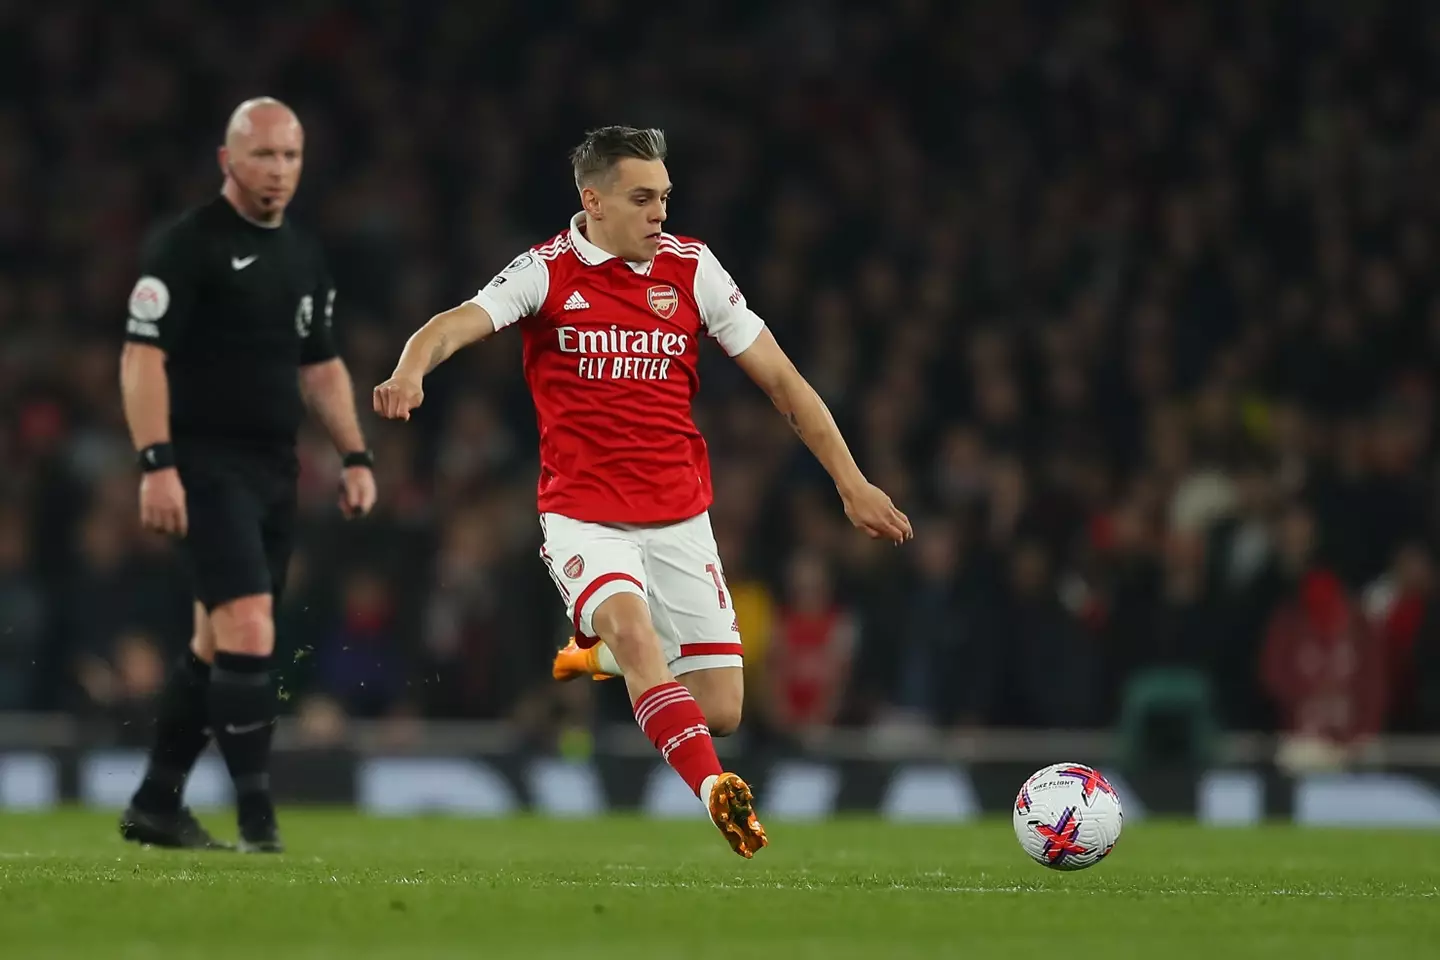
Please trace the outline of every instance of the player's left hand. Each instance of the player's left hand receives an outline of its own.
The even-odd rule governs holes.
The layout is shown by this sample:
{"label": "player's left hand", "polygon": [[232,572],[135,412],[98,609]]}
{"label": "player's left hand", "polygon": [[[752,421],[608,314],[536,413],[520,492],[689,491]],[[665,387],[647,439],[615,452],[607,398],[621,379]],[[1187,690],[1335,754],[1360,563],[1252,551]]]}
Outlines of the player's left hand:
{"label": "player's left hand", "polygon": [[351,519],[367,515],[374,507],[377,497],[377,489],[372,469],[362,466],[355,466],[343,469],[340,487],[339,506],[346,518]]}
{"label": "player's left hand", "polygon": [[853,491],[841,491],[845,512],[851,523],[874,539],[884,538],[898,545],[913,538],[913,529],[907,517],[895,507],[889,496],[876,486],[867,482]]}

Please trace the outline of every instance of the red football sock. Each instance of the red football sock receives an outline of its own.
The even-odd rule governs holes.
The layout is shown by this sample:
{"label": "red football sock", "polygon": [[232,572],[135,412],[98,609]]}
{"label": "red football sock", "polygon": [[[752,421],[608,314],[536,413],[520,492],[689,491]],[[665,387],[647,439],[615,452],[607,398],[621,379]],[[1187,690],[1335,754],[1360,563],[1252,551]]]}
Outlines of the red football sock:
{"label": "red football sock", "polygon": [[671,681],[649,689],[635,701],[634,710],[637,722],[666,761],[687,783],[698,796],[705,778],[724,772],[715,752],[710,732],[700,708],[687,689],[678,682]]}

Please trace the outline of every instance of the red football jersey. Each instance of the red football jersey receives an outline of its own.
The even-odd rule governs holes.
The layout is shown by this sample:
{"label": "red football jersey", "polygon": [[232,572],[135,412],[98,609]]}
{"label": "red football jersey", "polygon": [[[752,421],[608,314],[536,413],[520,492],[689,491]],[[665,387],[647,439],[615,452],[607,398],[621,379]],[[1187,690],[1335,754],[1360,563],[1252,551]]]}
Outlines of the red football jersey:
{"label": "red football jersey", "polygon": [[568,230],[520,255],[471,300],[489,313],[497,330],[518,322],[524,338],[524,370],[536,409],[540,438],[539,510],[597,523],[668,523],[693,517],[710,507],[712,490],[707,448],[690,414],[698,383],[699,336],[712,336],[731,357],[750,347],[764,327],[710,249],[697,240],[664,234],[656,257],[647,263],[624,262],[598,248],[583,236],[584,213],[575,215]]}

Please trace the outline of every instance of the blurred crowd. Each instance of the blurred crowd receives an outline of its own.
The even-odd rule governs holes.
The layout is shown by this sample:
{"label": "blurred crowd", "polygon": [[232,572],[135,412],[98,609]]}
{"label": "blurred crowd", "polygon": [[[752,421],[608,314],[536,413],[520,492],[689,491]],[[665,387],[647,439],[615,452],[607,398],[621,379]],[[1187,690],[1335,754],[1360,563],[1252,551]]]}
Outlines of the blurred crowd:
{"label": "blurred crowd", "polygon": [[[564,154],[586,127],[615,122],[665,127],[672,147],[671,231],[706,239],[834,411],[864,468],[914,519],[918,538],[903,549],[871,543],[848,527],[833,489],[766,400],[716,348],[707,351],[696,415],[716,462],[714,522],[749,656],[748,729],[780,737],[835,724],[1094,728],[1117,721],[1137,679],[1160,672],[1198,677],[1221,727],[1295,732],[1350,744],[1387,730],[1440,730],[1440,616],[1435,388],[1440,352],[1440,180],[1440,7],[1427,4],[1100,2],[685,3],[642,18],[618,0],[500,4],[256,2],[230,12],[170,0],[0,2],[0,71],[19,94],[0,104],[0,372],[0,626],[0,708],[66,709],[107,722],[139,714],[189,627],[185,581],[170,546],[137,530],[135,476],[118,400],[115,357],[144,231],[219,188],[213,152],[231,106],[261,92],[292,102],[307,127],[307,170],[293,215],[323,236],[340,289],[336,324],[363,400],[416,325],[475,292],[517,252],[561,230],[576,203]],[[305,530],[280,619],[282,696],[319,731],[352,716],[510,718],[543,731],[562,717],[627,716],[619,684],[554,686],[546,667],[567,626],[537,553],[535,426],[514,338],[501,336],[442,367],[411,424],[366,423],[377,453],[381,506],[371,521],[345,525],[334,508],[336,457],[313,428],[302,437]]]}

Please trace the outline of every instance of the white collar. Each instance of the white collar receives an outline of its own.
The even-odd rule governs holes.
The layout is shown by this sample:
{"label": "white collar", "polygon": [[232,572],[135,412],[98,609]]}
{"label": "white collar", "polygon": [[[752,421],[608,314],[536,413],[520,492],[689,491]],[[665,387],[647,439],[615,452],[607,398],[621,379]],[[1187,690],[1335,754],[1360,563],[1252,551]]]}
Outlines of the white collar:
{"label": "white collar", "polygon": [[[571,217],[569,233],[573,249],[582,262],[590,266],[598,265],[616,257],[614,255],[600,248],[585,237],[581,229],[587,215],[582,211]],[[637,273],[648,274],[654,261],[627,261],[627,265]]]}

